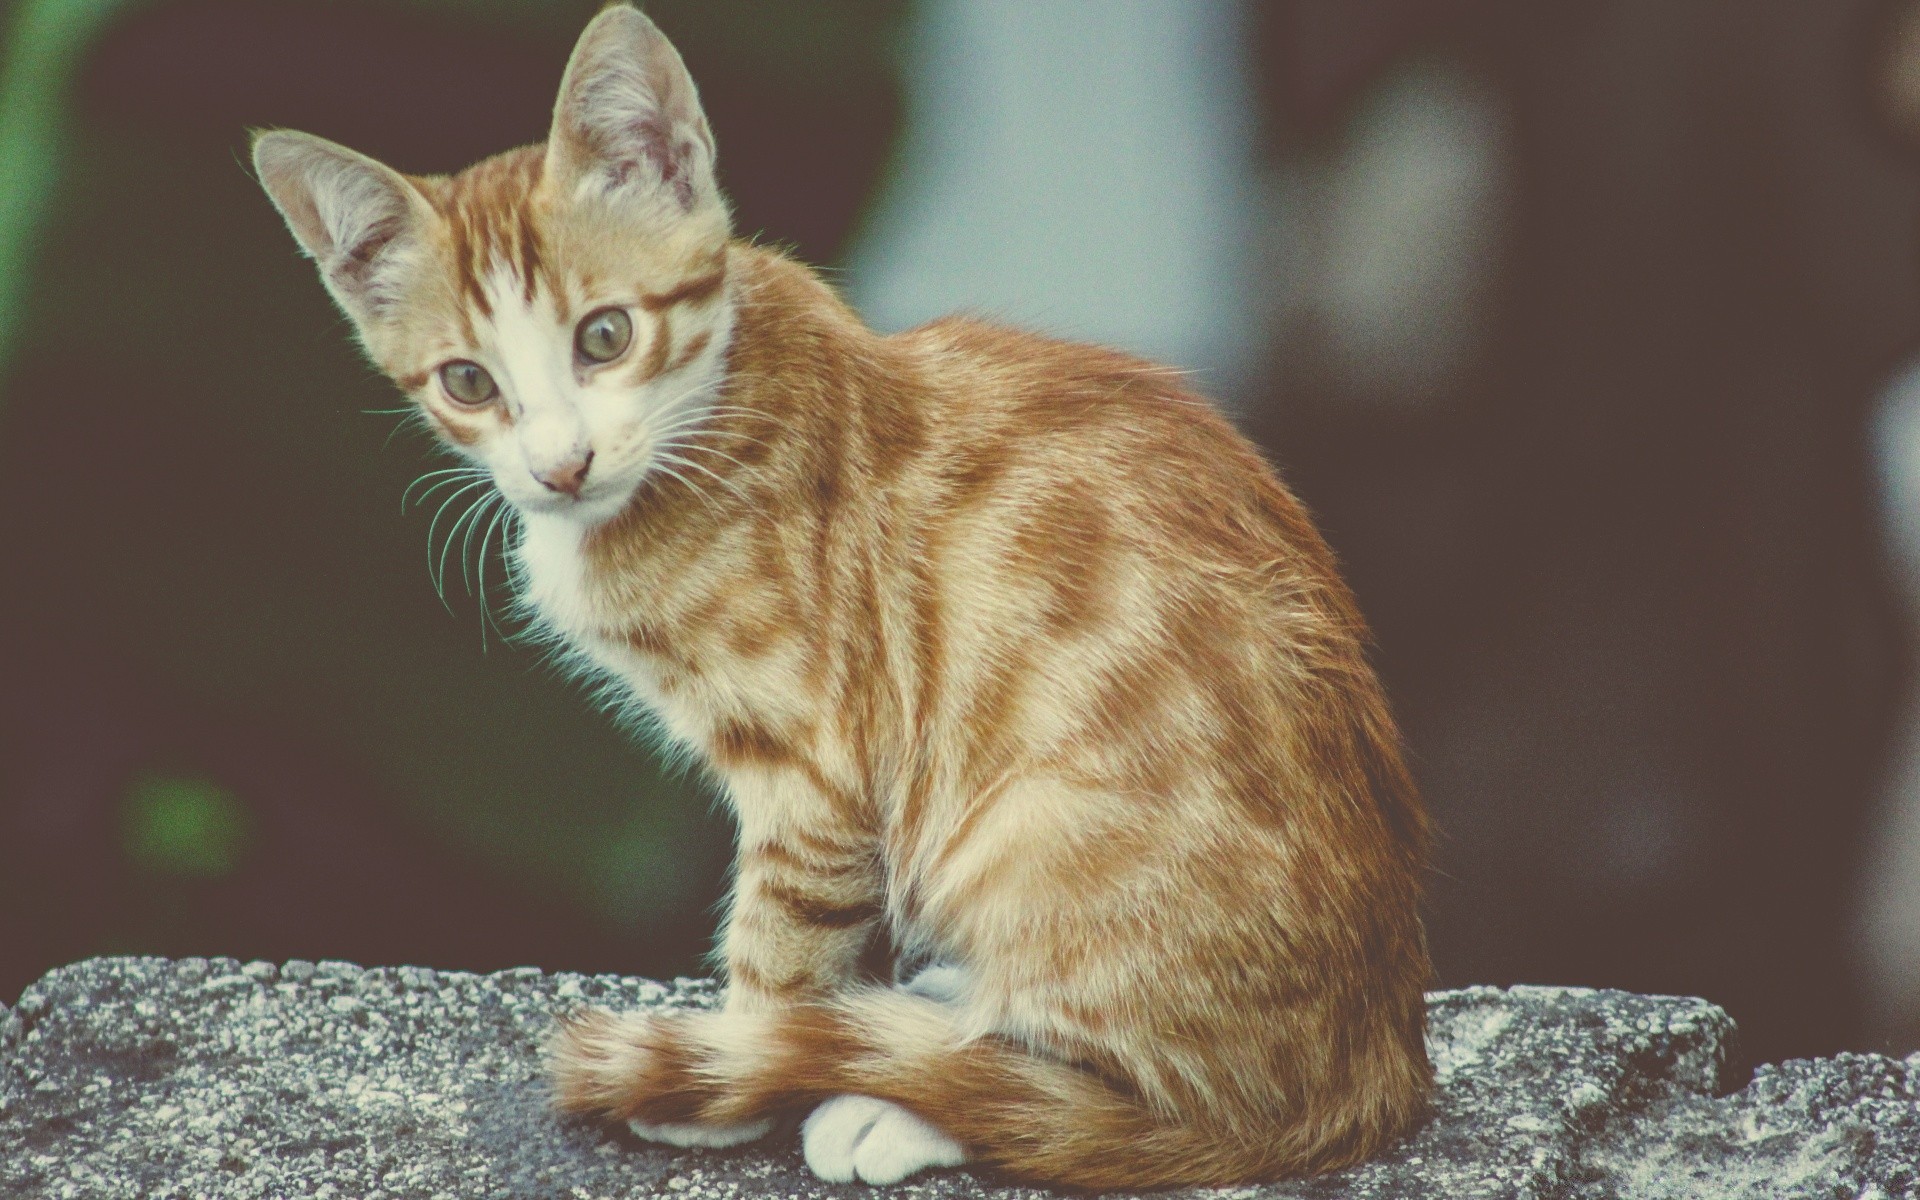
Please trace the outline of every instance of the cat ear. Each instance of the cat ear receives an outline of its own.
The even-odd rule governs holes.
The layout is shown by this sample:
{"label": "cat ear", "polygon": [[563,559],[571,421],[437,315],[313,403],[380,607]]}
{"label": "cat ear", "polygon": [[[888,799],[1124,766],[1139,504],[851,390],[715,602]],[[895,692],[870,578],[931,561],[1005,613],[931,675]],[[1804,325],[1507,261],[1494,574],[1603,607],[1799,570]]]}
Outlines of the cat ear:
{"label": "cat ear", "polygon": [[602,11],[585,29],[571,57],[561,85],[547,150],[549,175],[576,189],[595,188],[614,196],[668,204],[683,213],[722,203],[714,175],[715,145],[693,81],[675,48],[649,18],[631,6],[619,3]]}
{"label": "cat ear", "polygon": [[329,289],[350,314],[361,319],[377,316],[398,297],[406,261],[421,243],[421,233],[433,214],[424,197],[401,174],[366,156],[316,136],[292,131],[271,131],[256,135],[252,155],[258,178],[305,252],[315,260]]}

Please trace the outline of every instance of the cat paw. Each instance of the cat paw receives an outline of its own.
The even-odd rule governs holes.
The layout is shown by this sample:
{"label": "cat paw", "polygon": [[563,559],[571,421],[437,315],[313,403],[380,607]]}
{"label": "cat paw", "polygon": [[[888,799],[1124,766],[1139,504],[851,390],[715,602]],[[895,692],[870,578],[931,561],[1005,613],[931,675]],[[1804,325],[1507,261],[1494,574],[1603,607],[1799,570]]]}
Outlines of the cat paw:
{"label": "cat paw", "polygon": [[968,979],[967,974],[961,967],[951,964],[933,964],[921,970],[909,981],[900,986],[908,993],[949,1005],[957,1004],[964,993]]}
{"label": "cat paw", "polygon": [[679,1124],[654,1124],[632,1119],[628,1123],[629,1130],[644,1140],[679,1147],[720,1148],[736,1146],[759,1139],[771,1131],[774,1124],[772,1119],[729,1125]]}
{"label": "cat paw", "polygon": [[892,1184],[927,1168],[963,1165],[967,1158],[961,1145],[902,1106],[864,1095],[842,1095],[823,1102],[806,1118],[801,1131],[805,1161],[817,1176],[831,1182],[849,1182],[857,1178],[870,1184]]}

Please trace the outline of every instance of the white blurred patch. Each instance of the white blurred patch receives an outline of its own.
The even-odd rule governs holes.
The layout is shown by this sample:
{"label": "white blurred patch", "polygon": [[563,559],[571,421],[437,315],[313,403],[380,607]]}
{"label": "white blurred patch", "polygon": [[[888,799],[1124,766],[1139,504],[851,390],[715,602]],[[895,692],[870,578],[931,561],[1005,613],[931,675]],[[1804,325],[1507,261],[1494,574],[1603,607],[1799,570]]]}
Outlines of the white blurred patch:
{"label": "white blurred patch", "polygon": [[1902,0],[1886,26],[1886,41],[1883,47],[1877,82],[1882,111],[1899,131],[1911,138],[1920,138],[1920,4]]}
{"label": "white blurred patch", "polygon": [[1874,417],[1873,448],[1889,549],[1916,615],[1920,618],[1920,360],[1911,361],[1895,376],[1882,396]]}
{"label": "white blurred patch", "polygon": [[1277,218],[1268,223],[1278,278],[1293,281],[1285,292],[1278,320],[1291,337],[1318,338],[1331,366],[1358,395],[1393,403],[1426,401],[1452,383],[1477,349],[1487,323],[1509,204],[1511,166],[1506,112],[1491,89],[1463,65],[1442,61],[1418,61],[1386,77],[1356,111],[1345,135],[1330,152],[1291,163],[1269,182]]}
{"label": "white blurred patch", "polygon": [[1264,349],[1252,249],[1256,235],[1255,122],[1245,54],[1246,8],[1231,0],[921,0],[909,31],[907,134],[896,175],[850,256],[849,295],[876,327],[895,331],[956,310],[973,310],[1031,328],[1120,347],[1202,373],[1201,387],[1218,394],[1232,394],[1259,364]]}
{"label": "white blurred patch", "polygon": [[[1860,948],[1868,991],[1870,1033],[1907,1051],[1920,1046],[1920,696],[1909,696],[1875,829],[1869,835],[1860,920]],[[1882,396],[1875,418],[1874,447],[1883,520],[1894,577],[1904,591],[1909,624],[1920,628],[1920,360],[1913,361],[1896,377]]]}

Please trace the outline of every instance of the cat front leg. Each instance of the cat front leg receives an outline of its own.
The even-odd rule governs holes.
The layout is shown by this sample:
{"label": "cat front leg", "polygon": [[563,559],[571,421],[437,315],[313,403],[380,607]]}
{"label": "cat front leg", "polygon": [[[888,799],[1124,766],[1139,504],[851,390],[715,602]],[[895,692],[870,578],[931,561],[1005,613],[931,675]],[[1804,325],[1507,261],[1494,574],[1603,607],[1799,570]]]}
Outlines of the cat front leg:
{"label": "cat front leg", "polygon": [[740,1105],[723,1081],[692,1063],[703,1045],[718,1041],[751,1059],[765,1016],[842,991],[855,981],[859,959],[881,916],[883,895],[877,843],[848,816],[851,806],[797,768],[736,782],[733,792],[742,830],[734,892],[720,937],[720,954],[729,978],[727,1000],[721,1013],[584,1013],[562,1024],[550,1052],[557,1100],[563,1109],[624,1119],[639,1137],[678,1146],[728,1146],[755,1139],[772,1128],[769,1113]]}
{"label": "cat front leg", "polygon": [[710,1064],[714,1045],[726,1046],[730,1057],[744,1062],[779,1049],[764,1033],[767,1021],[783,1011],[838,992],[853,982],[859,957],[880,915],[879,887],[871,855],[819,832],[743,845],[737,866],[735,891],[720,942],[730,984],[720,1012],[636,1013],[585,1012],[563,1021],[550,1048],[550,1069],[559,1106],[566,1111],[597,1114],[625,1121],[637,1137],[679,1147],[726,1147],[754,1140],[771,1131],[773,1116],[732,1091]]}
{"label": "cat front leg", "polygon": [[[720,1023],[830,994],[852,984],[861,954],[881,914],[880,880],[873,849],[857,833],[830,825],[785,828],[778,837],[764,837],[742,847],[738,857],[735,890],[720,944],[729,982],[725,1011],[708,1019]],[[628,1119],[629,1128],[643,1139],[678,1146],[725,1147],[758,1139],[772,1129],[772,1118],[726,1123],[659,1121],[642,1116]],[[679,1102],[677,1081],[687,1076],[670,1070],[654,1073],[642,1106],[644,1112],[672,1113]],[[753,1041],[753,1033],[745,1030],[732,1033],[733,1040]]]}
{"label": "cat front leg", "polygon": [[762,1010],[841,991],[854,982],[860,958],[883,914],[883,895],[877,845],[861,831],[828,822],[790,823],[762,832],[743,825],[743,842],[738,856],[734,894],[721,937],[721,956],[729,978],[728,1009]]}

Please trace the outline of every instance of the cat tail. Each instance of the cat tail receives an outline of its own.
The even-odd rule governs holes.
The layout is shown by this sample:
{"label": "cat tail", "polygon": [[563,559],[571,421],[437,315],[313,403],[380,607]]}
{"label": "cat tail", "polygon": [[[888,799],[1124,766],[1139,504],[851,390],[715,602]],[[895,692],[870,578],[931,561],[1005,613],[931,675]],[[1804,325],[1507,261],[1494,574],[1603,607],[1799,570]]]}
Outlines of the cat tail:
{"label": "cat tail", "polygon": [[1228,1184],[1310,1173],[1349,1164],[1377,1147],[1380,1137],[1357,1137],[1353,1121],[1307,1128],[1274,1120],[1232,1122],[1242,1136],[1157,1116],[1127,1088],[1069,1064],[1035,1055],[1002,1038],[964,1036],[958,1010],[899,989],[871,988],[773,1010],[627,1014],[592,1012],[565,1019],[551,1050],[551,1066],[560,1108],[660,1125],[693,1124],[739,1127],[840,1094],[867,1095],[902,1105],[965,1146],[970,1159],[1022,1179],[1094,1190]]}

